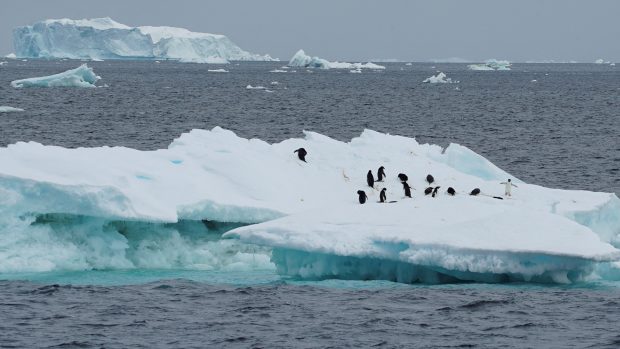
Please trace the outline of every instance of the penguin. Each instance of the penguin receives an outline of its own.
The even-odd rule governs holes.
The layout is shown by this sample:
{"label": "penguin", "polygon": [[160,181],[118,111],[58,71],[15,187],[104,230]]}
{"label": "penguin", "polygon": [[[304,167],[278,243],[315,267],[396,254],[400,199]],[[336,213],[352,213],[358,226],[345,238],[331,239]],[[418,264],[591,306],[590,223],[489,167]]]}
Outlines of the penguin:
{"label": "penguin", "polygon": [[294,153],[297,153],[299,159],[302,161],[306,162],[305,157],[307,155],[307,151],[303,148],[300,148],[296,150],[295,149]]}
{"label": "penguin", "polygon": [[478,196],[476,195],[480,194],[481,190],[478,188],[474,188],[476,189],[473,189],[470,193],[471,196]]}
{"label": "penguin", "polygon": [[386,188],[383,188],[380,193],[380,201],[381,203],[385,203],[387,199],[386,198]]}
{"label": "penguin", "polygon": [[408,181],[408,176],[402,173],[400,173],[399,172],[398,177],[401,181],[401,182],[405,182]]}
{"label": "penguin", "polygon": [[455,192],[454,188],[450,187],[447,189],[447,193],[452,196],[454,196],[456,192]]}
{"label": "penguin", "polygon": [[369,170],[367,174],[367,183],[369,187],[374,188],[374,182],[375,182],[373,174],[371,170]]}
{"label": "penguin", "polygon": [[433,191],[433,187],[429,187],[425,189],[424,194],[427,195],[431,194]]}
{"label": "penguin", "polygon": [[434,181],[434,177],[431,175],[429,173],[426,177],[426,181],[427,181],[429,185],[433,183]]}
{"label": "penguin", "polygon": [[364,204],[367,200],[368,197],[367,197],[366,193],[362,190],[358,190],[357,193],[359,197],[358,198],[360,204]]}
{"label": "penguin", "polygon": [[379,167],[377,175],[377,182],[383,182],[383,180],[386,176],[384,170],[386,169],[382,166],[380,167]]}
{"label": "penguin", "polygon": [[408,184],[407,182],[402,182],[405,194],[405,197],[407,197],[411,198],[411,188]]}
{"label": "penguin", "polygon": [[432,197],[435,197],[437,194],[440,187],[441,186],[436,186],[438,187],[435,187],[432,193]]}

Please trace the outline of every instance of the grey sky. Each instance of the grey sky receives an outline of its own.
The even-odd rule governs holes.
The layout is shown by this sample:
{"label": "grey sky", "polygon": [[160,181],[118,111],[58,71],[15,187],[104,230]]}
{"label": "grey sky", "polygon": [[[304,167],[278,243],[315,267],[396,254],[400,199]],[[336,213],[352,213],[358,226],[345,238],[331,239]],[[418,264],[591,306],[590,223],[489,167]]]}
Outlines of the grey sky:
{"label": "grey sky", "polygon": [[12,28],[48,18],[91,18],[108,16],[126,25],[163,25],[185,27],[189,30],[225,34],[244,49],[256,53],[266,53],[287,61],[300,47],[310,54],[333,60],[383,58],[420,61],[435,58],[459,57],[474,60],[500,58],[515,61],[540,60],[573,60],[591,62],[598,58],[620,62],[620,1],[614,0],[581,1],[569,0],[523,0],[513,1],[491,0],[429,0],[425,1],[315,0],[306,1],[282,0],[247,1],[235,0],[218,1],[180,0],[155,1],[151,0],[14,0],[4,1],[0,9],[0,54],[12,53]]}

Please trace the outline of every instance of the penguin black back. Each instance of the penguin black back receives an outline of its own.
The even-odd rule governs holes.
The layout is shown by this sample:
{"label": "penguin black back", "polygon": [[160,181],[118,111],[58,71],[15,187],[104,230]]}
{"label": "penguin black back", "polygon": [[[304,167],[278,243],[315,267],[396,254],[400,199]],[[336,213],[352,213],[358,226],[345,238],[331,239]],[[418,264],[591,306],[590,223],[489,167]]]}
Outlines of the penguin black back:
{"label": "penguin black back", "polygon": [[432,197],[435,197],[437,194],[440,187],[441,186],[438,186],[434,188],[432,193]]}
{"label": "penguin black back", "polygon": [[375,182],[373,174],[371,170],[369,170],[367,174],[367,182],[368,186],[374,188],[374,182]]}
{"label": "penguin black back", "polygon": [[428,195],[432,193],[434,188],[433,187],[429,187],[425,189],[424,192],[425,195]]}
{"label": "penguin black back", "polygon": [[426,181],[427,181],[429,185],[433,183],[434,181],[434,177],[431,175],[429,173],[426,177]]}
{"label": "penguin black back", "polygon": [[452,196],[454,196],[456,193],[454,188],[450,187],[447,189],[447,193]]}
{"label": "penguin black back", "polygon": [[407,182],[402,182],[405,194],[405,196],[411,198],[411,188],[408,184]]}
{"label": "penguin black back", "polygon": [[479,194],[480,194],[481,190],[478,188],[473,189],[470,193],[470,195],[475,196]]}
{"label": "penguin black back", "polygon": [[385,203],[386,201],[386,188],[383,188],[380,193],[380,201],[381,203]]}
{"label": "penguin black back", "polygon": [[364,204],[366,202],[367,198],[367,197],[366,193],[362,190],[357,190],[358,198],[360,204]]}
{"label": "penguin black back", "polygon": [[296,150],[295,149],[294,153],[297,153],[299,159],[302,161],[306,162],[305,157],[307,155],[307,151],[303,148],[300,148]]}
{"label": "penguin black back", "polygon": [[399,172],[398,177],[401,181],[401,182],[405,182],[408,181],[408,176],[402,173],[400,173]]}
{"label": "penguin black back", "polygon": [[386,176],[384,170],[386,169],[382,166],[378,168],[377,179],[378,182],[382,182],[383,180]]}

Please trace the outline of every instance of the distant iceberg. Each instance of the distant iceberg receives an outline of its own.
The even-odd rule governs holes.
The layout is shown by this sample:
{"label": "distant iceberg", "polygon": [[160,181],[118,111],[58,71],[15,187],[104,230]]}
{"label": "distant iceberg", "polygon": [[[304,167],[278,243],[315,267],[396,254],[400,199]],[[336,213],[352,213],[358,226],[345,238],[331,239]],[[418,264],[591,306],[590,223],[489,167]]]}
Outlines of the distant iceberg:
{"label": "distant iceberg", "polygon": [[221,73],[227,73],[230,71],[223,69],[209,69],[208,72]]}
{"label": "distant iceberg", "polygon": [[270,61],[275,60],[268,55],[258,55],[244,51],[223,35],[192,32],[184,28],[147,26],[137,27],[130,27],[108,18],[78,20],[64,19],[51,19],[38,22],[33,25],[14,28],[13,39],[17,57],[48,58],[92,59],[172,59],[184,62],[207,63],[226,63],[231,60],[252,61]]}
{"label": "distant iceberg", "polygon": [[29,87],[96,87],[95,83],[102,78],[94,73],[93,69],[84,64],[80,66],[80,67],[56,74],[48,76],[30,78],[12,81],[10,85],[16,88]]}
{"label": "distant iceberg", "polygon": [[450,78],[447,78],[446,74],[442,72],[437,73],[439,74],[430,77],[422,81],[425,83],[458,83],[458,81],[454,81]]}
{"label": "distant iceberg", "polygon": [[20,112],[24,111],[24,109],[7,106],[0,106],[0,113],[16,112]]}
{"label": "distant iceberg", "polygon": [[483,64],[472,64],[467,66],[471,70],[485,71],[504,70],[511,70],[511,64],[508,60],[503,60],[489,59]]}
{"label": "distant iceberg", "polygon": [[374,69],[376,70],[385,69],[385,67],[371,62],[365,63],[331,62],[316,56],[312,57],[308,55],[301,48],[291,59],[288,64],[289,66],[294,67],[319,68],[320,69],[348,69],[352,70],[363,69]]}

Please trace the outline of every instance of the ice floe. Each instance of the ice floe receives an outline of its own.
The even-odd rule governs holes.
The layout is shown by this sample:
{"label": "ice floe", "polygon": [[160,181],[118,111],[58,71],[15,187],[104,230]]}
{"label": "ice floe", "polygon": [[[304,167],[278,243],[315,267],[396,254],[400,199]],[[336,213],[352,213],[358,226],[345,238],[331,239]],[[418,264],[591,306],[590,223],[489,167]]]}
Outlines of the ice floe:
{"label": "ice floe", "polygon": [[60,73],[48,76],[29,78],[11,81],[11,85],[16,88],[29,87],[96,87],[95,84],[101,78],[94,73],[93,69],[84,64],[76,68]]}

